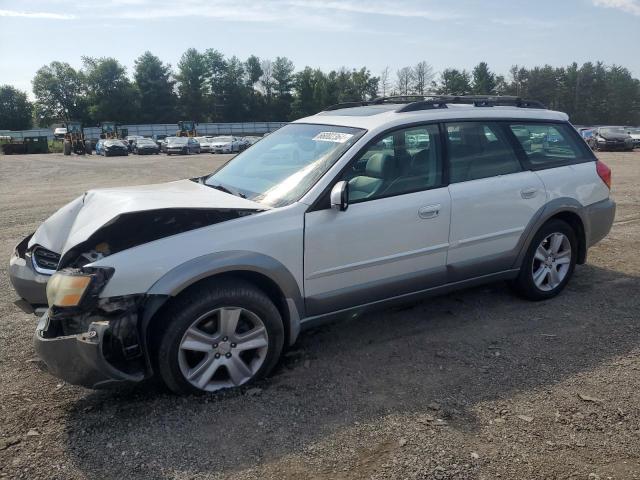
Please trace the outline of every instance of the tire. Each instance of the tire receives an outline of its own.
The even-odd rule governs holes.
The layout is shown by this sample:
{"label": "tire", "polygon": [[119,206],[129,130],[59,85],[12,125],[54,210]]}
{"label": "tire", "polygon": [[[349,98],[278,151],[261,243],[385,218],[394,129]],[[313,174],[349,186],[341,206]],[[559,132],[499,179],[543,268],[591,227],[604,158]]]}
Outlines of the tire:
{"label": "tire", "polygon": [[[544,224],[538,231],[531,242],[523,261],[518,278],[512,282],[512,286],[517,293],[527,299],[535,301],[545,300],[556,296],[562,291],[572,276],[576,265],[578,245],[576,234],[570,225],[563,221],[554,219]],[[552,274],[552,268],[557,274]],[[544,250],[539,251],[539,247]]]}
{"label": "tire", "polygon": [[71,142],[65,140],[63,144],[63,154],[69,156],[67,155],[71,155]]}
{"label": "tire", "polygon": [[[155,332],[154,357],[160,376],[169,389],[178,394],[197,394],[245,385],[268,374],[276,364],[282,351],[284,342],[284,330],[282,320],[278,310],[266,294],[248,282],[229,280],[204,283],[176,298],[164,313],[158,324],[161,332]],[[246,334],[250,330],[253,338],[241,341],[242,334]],[[240,318],[233,329],[233,318]],[[246,349],[250,344],[256,348]],[[188,374],[192,375],[191,380],[187,379]]]}
{"label": "tire", "polygon": [[87,155],[91,155],[92,154],[92,150],[91,143],[89,142],[87,143],[85,143],[85,151]]}

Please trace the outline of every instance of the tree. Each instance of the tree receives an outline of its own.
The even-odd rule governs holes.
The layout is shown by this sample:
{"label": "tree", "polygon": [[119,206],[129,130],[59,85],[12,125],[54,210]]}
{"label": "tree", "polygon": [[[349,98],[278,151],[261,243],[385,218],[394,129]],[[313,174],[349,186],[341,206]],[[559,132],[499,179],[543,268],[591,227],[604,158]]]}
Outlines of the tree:
{"label": "tree", "polygon": [[207,75],[210,71],[207,67],[207,57],[194,48],[189,48],[182,56],[178,64],[178,72],[176,76],[182,114],[188,119],[198,122],[207,120],[207,106],[205,100],[209,91],[207,87]]}
{"label": "tree", "polygon": [[247,113],[246,109],[247,105],[247,87],[245,81],[245,74],[244,65],[235,55],[226,62],[226,70],[223,79],[223,94],[225,99],[224,114],[224,120],[227,121],[237,122],[245,120]]}
{"label": "tree", "polygon": [[422,61],[417,63],[413,70],[412,74],[413,80],[412,88],[413,93],[420,95],[425,95],[434,77],[433,68],[426,61]]}
{"label": "tree", "polygon": [[248,113],[248,119],[253,120],[260,119],[264,114],[264,101],[262,96],[257,89],[258,84],[264,73],[261,65],[261,61],[256,55],[251,55],[246,61],[244,66],[246,74],[246,80],[248,91],[248,103],[247,107]]}
{"label": "tree", "polygon": [[294,79],[294,83],[295,99],[292,106],[292,113],[294,118],[298,118],[312,115],[318,112],[322,107],[317,104],[316,89],[316,84],[317,78],[313,69],[307,66],[301,71],[295,74]]}
{"label": "tree", "polygon": [[245,68],[247,75],[247,84],[253,89],[259,81],[263,74],[263,72],[260,59],[256,55],[251,55],[245,63]]}
{"label": "tree", "polygon": [[66,121],[70,120],[87,121],[88,117],[85,80],[82,72],[76,71],[67,63],[54,61],[50,64],[42,67],[37,71],[32,81],[33,91],[36,98],[35,108],[38,124],[42,126],[48,125],[54,121]]}
{"label": "tree", "polygon": [[292,90],[294,77],[293,78],[294,67],[293,63],[287,57],[277,57],[273,63],[272,78],[273,76],[273,86],[276,97],[276,101],[272,108],[272,119],[279,121],[285,120],[289,118],[292,98],[291,91]]}
{"label": "tree", "polygon": [[495,94],[496,86],[496,79],[495,74],[490,71],[486,62],[480,62],[472,71],[473,79],[472,92],[477,95],[488,95]]}
{"label": "tree", "polygon": [[114,121],[126,123],[134,121],[138,117],[136,89],[126,75],[126,69],[115,58],[99,58],[83,57],[84,71],[84,76],[87,88],[87,98],[89,106],[89,114],[92,121],[98,123],[104,121]]}
{"label": "tree", "polygon": [[9,85],[2,85],[0,88],[0,130],[23,130],[30,129],[32,125],[32,119],[33,107],[27,98],[27,94]]}
{"label": "tree", "polygon": [[379,77],[373,77],[368,69],[363,67],[359,70],[352,70],[351,75],[351,89],[353,92],[353,99],[357,101],[365,101],[376,97],[378,89],[378,85],[380,80]]}
{"label": "tree", "polygon": [[460,71],[456,69],[445,69],[441,74],[440,83],[438,89],[438,94],[451,95],[468,95],[472,90],[469,73],[465,70]]}
{"label": "tree", "polygon": [[413,75],[413,71],[411,67],[403,67],[396,72],[397,79],[396,84],[397,93],[400,95],[409,95],[410,93],[414,78]]}
{"label": "tree", "polygon": [[209,94],[208,103],[212,113],[211,120],[217,122],[224,120],[224,109],[227,102],[225,97],[224,90],[225,77],[227,69],[227,63],[222,53],[214,49],[207,49],[204,54],[207,70],[207,83]]}
{"label": "tree", "polygon": [[137,121],[145,123],[172,123],[177,121],[176,116],[177,97],[174,90],[175,82],[172,78],[171,65],[165,64],[157,57],[148,51],[134,61],[134,78],[139,95],[140,109]]}
{"label": "tree", "polygon": [[379,85],[380,89],[380,94],[383,98],[390,94],[391,90],[391,77],[390,79],[391,72],[389,66],[382,70],[380,77]]}

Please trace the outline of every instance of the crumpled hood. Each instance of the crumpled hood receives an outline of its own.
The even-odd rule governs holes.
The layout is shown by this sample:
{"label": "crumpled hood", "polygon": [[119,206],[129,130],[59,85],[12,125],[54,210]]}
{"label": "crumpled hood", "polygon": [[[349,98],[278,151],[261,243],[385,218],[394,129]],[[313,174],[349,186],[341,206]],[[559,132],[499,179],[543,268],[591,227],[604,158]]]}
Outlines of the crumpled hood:
{"label": "crumpled hood", "polygon": [[40,225],[29,242],[29,248],[36,244],[63,255],[70,249],[86,240],[95,232],[121,215],[127,213],[169,209],[238,210],[249,211],[264,210],[270,208],[261,204],[229,194],[190,180],[181,180],[160,184],[90,190],[83,195],[75,199],[60,209]]}

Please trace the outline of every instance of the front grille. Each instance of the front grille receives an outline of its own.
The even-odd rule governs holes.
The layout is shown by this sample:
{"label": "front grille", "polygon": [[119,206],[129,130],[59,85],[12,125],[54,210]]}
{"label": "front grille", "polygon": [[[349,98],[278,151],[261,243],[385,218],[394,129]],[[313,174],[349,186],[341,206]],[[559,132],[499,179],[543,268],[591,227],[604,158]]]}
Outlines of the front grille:
{"label": "front grille", "polygon": [[56,253],[46,249],[42,247],[36,247],[32,252],[33,263],[36,270],[42,273],[48,273],[43,271],[54,271],[57,269],[60,259],[60,255]]}

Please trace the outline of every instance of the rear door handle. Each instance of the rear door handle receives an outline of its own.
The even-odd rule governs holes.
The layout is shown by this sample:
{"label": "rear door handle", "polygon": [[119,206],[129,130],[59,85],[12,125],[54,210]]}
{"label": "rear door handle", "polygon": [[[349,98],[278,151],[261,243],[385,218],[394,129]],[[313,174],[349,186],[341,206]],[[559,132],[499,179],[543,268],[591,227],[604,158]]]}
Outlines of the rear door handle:
{"label": "rear door handle", "polygon": [[528,199],[533,198],[537,195],[538,189],[536,188],[527,188],[520,191],[522,199]]}
{"label": "rear door handle", "polygon": [[419,217],[423,219],[429,219],[437,217],[441,208],[441,204],[433,204],[435,205],[430,205],[419,208],[418,213]]}

